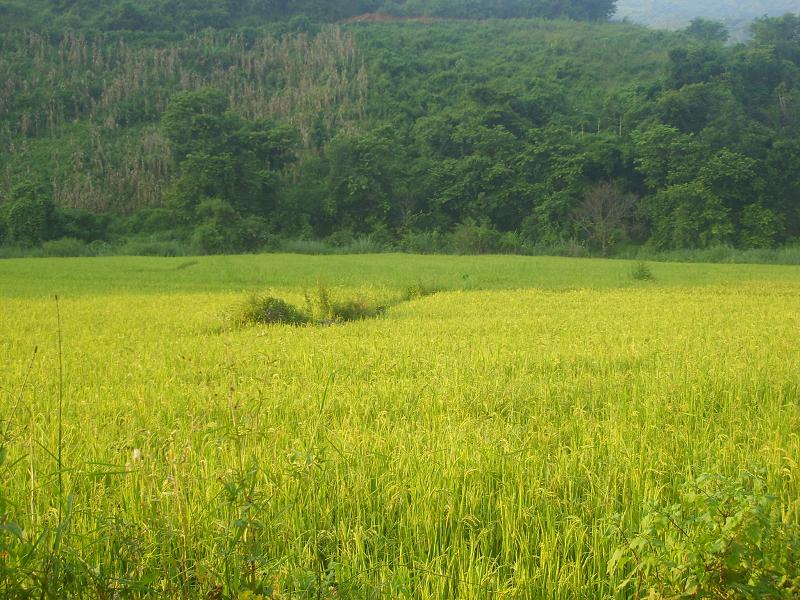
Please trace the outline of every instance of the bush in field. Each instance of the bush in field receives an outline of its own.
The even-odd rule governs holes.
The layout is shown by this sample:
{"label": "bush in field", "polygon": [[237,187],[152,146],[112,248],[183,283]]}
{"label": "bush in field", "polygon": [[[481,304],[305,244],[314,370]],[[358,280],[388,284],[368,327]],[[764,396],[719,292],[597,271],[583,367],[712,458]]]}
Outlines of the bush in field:
{"label": "bush in field", "polygon": [[643,261],[639,261],[632,267],[631,272],[631,276],[634,280],[643,281],[649,281],[654,279],[651,267],[647,263]]}
{"label": "bush in field", "polygon": [[300,310],[281,299],[269,296],[262,297],[253,296],[243,305],[237,319],[240,324],[278,324],[301,325],[309,322],[310,318]]}
{"label": "bush in field", "polygon": [[362,320],[375,317],[383,314],[386,310],[385,306],[372,303],[365,299],[360,298],[334,303],[332,307],[331,315],[334,322],[344,322]]}
{"label": "bush in field", "polygon": [[630,563],[629,575],[622,587],[636,582],[647,590],[652,598],[797,598],[800,593],[800,533],[797,527],[786,523],[783,519],[777,498],[769,494],[762,478],[747,473],[738,479],[706,474],[688,482],[682,487],[678,502],[669,506],[650,505],[641,523],[640,531],[623,547],[617,550],[609,563],[610,574]]}
{"label": "bush in field", "polygon": [[443,288],[435,285],[431,285],[421,281],[420,281],[407,287],[402,298],[406,301],[414,300],[435,294],[443,290]]}
{"label": "bush in field", "polygon": [[385,313],[388,308],[385,304],[379,303],[362,296],[343,299],[334,299],[326,287],[322,286],[317,289],[315,294],[305,291],[306,312],[317,322],[323,324],[339,323],[373,318]]}

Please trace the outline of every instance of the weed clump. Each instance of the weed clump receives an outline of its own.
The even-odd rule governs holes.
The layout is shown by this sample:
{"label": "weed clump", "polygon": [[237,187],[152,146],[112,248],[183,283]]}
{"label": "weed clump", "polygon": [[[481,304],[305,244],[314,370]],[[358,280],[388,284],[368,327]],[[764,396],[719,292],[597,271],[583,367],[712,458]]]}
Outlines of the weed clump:
{"label": "weed clump", "polygon": [[298,326],[303,325],[329,325],[375,318],[384,314],[392,303],[379,301],[365,296],[359,296],[344,298],[333,298],[327,288],[321,287],[314,293],[305,292],[305,307],[299,308],[277,297],[253,295],[235,311],[232,321],[234,326],[244,326],[260,324],[278,324]]}
{"label": "weed clump", "polygon": [[650,281],[654,279],[654,276],[650,267],[645,261],[640,261],[634,265],[631,270],[631,275],[632,279],[639,281]]}
{"label": "weed clump", "polygon": [[403,295],[403,301],[409,301],[418,299],[435,294],[443,290],[442,288],[424,283],[420,281],[407,287]]}
{"label": "weed clump", "polygon": [[310,291],[305,292],[306,313],[316,322],[323,325],[375,318],[385,313],[388,308],[386,304],[377,302],[362,296],[340,300],[334,300],[326,287],[320,286],[313,295]]}
{"label": "weed clump", "polygon": [[310,318],[297,308],[281,299],[270,296],[252,296],[243,305],[236,320],[242,325],[257,324],[285,324],[299,326],[310,322]]}
{"label": "weed clump", "polygon": [[351,299],[343,302],[335,303],[332,308],[332,314],[333,320],[342,322],[362,320],[379,316],[386,312],[387,307],[383,305],[371,303],[364,299]]}

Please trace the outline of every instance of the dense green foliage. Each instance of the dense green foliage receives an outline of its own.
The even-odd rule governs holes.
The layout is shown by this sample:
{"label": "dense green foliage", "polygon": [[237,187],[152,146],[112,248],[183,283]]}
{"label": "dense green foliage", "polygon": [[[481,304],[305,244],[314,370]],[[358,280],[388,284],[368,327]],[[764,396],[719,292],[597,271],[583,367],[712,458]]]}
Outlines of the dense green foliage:
{"label": "dense green foliage", "polygon": [[0,3],[0,15],[4,15],[6,27],[18,24],[44,29],[87,28],[105,31],[131,30],[136,31],[169,31],[175,29],[187,31],[207,28],[222,28],[260,24],[266,21],[278,21],[295,18],[326,22],[341,20],[368,13],[381,13],[390,15],[412,17],[424,16],[465,19],[484,18],[567,18],[593,20],[607,19],[615,10],[615,0],[467,0],[225,0],[182,0],[177,2],[169,0],[117,0],[102,3],[102,9],[92,0],[53,1],[45,0],[5,0]]}
{"label": "dense green foliage", "polygon": [[609,562],[609,575],[629,560],[633,565],[629,578],[622,587],[637,587],[637,598],[644,584],[650,591],[650,597],[669,598],[709,597],[714,598],[796,598],[800,592],[800,531],[796,525],[784,523],[777,497],[768,492],[764,479],[746,472],[737,479],[707,474],[686,482],[679,493],[679,501],[666,507],[654,502],[642,519],[639,532],[629,538],[625,547],[619,549]]}
{"label": "dense green foliage", "polygon": [[795,95],[800,78],[800,17],[789,16],[755,22],[751,43],[725,47],[725,32],[715,23],[697,20],[683,33],[654,32],[627,24],[542,20],[384,22],[321,26],[300,17],[265,27],[203,33],[4,33],[0,38],[0,143],[9,150],[0,156],[0,238],[6,245],[29,246],[64,237],[90,244],[135,239],[140,243],[188,243],[199,252],[249,251],[274,246],[279,239],[323,239],[340,247],[368,237],[372,245],[420,251],[505,252],[567,243],[606,255],[642,243],[657,251],[725,245],[762,249],[795,243],[800,235],[800,112]]}

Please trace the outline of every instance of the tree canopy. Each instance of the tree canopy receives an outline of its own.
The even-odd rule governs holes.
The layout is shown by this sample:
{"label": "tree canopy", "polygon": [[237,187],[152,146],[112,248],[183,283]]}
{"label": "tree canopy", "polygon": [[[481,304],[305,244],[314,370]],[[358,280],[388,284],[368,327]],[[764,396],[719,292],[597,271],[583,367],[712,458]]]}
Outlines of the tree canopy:
{"label": "tree canopy", "polygon": [[50,1],[46,0],[4,0],[0,5],[0,14],[5,15],[4,24],[6,28],[21,25],[48,30],[63,29],[117,31],[191,31],[206,28],[224,28],[249,26],[301,17],[318,22],[333,22],[372,12],[405,17],[432,17],[457,19],[510,18],[567,18],[581,20],[605,20],[614,13],[616,0],[229,0],[221,2],[217,0],[114,0],[100,4],[93,0]]}
{"label": "tree canopy", "polygon": [[65,236],[91,241],[138,237],[183,241],[209,253],[258,249],[274,238],[328,239],[337,244],[360,236],[414,250],[450,240],[460,248],[485,250],[573,242],[605,254],[634,243],[665,249],[727,244],[756,248],[795,243],[800,236],[800,107],[797,100],[800,72],[799,17],[758,19],[748,44],[726,45],[720,27],[698,20],[685,31],[661,32],[623,23],[536,19],[405,20],[325,25],[301,18],[258,27],[189,33],[81,32],[7,32],[0,35],[0,131],[0,237],[3,243],[26,245]]}

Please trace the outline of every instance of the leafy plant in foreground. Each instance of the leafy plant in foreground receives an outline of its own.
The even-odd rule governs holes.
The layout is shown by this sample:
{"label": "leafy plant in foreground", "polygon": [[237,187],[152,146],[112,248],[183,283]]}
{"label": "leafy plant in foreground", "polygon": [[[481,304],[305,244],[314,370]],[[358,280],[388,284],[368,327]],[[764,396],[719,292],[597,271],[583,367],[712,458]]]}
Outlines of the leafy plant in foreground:
{"label": "leafy plant in foreground", "polygon": [[643,586],[651,598],[796,598],[800,592],[800,533],[797,527],[785,522],[776,497],[768,493],[765,482],[761,477],[748,473],[736,478],[729,478],[718,475],[704,474],[683,484],[677,503],[666,506],[655,503],[650,505],[641,523],[640,531],[615,552],[608,564],[609,575],[628,567],[628,576],[620,588],[636,583],[637,597]]}

